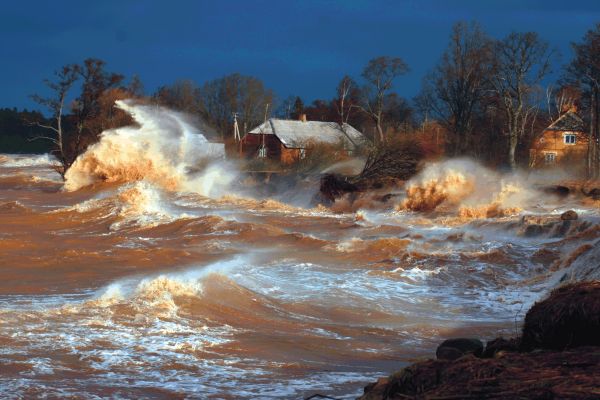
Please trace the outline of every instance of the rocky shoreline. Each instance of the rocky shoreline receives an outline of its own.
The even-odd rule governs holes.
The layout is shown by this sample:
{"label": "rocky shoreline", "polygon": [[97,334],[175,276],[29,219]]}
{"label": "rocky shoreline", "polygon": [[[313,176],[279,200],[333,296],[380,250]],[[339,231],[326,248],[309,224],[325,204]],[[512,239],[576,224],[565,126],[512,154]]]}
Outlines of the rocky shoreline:
{"label": "rocky shoreline", "polygon": [[436,358],[416,363],[366,386],[360,400],[431,399],[600,399],[600,280],[567,284],[554,290],[548,298],[535,304],[527,313],[521,336],[510,339],[498,338],[488,342],[485,347],[479,339],[463,338],[446,340],[437,349]]}

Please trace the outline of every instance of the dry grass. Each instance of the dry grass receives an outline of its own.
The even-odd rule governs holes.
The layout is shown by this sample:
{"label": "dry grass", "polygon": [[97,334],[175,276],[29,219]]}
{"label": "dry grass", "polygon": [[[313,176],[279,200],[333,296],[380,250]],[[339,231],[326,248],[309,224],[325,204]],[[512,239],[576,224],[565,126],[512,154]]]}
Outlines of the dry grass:
{"label": "dry grass", "polygon": [[377,385],[371,385],[361,400],[390,399],[587,399],[600,397],[600,349],[584,347],[563,352],[517,353],[507,353],[492,359],[482,359],[469,355],[454,361],[431,360],[409,366]]}

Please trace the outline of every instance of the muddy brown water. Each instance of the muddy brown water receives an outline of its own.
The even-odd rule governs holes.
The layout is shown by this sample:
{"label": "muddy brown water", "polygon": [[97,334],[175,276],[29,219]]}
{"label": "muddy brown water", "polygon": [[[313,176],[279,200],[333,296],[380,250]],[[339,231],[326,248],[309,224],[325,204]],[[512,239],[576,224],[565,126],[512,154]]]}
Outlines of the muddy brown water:
{"label": "muddy brown water", "polygon": [[302,209],[276,200],[229,196],[213,199],[197,195],[163,191],[145,182],[94,186],[73,192],[65,192],[47,157],[4,155],[0,160],[0,388],[7,398],[302,398],[318,392],[343,398],[355,398],[370,380],[386,375],[417,358],[430,356],[441,339],[451,336],[472,336],[486,339],[515,333],[515,322],[548,289],[548,282],[526,283],[543,268],[532,259],[533,252],[550,239],[522,239],[515,231],[499,228],[503,223],[487,224],[431,218],[423,214],[383,211],[337,214],[324,208]]}

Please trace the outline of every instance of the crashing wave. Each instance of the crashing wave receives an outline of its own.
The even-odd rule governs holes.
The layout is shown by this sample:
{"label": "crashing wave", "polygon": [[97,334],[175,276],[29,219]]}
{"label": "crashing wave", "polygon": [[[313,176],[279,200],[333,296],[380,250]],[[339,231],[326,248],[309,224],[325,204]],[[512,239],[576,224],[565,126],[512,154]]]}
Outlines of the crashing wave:
{"label": "crashing wave", "polygon": [[144,180],[170,191],[194,192],[207,196],[219,195],[233,179],[233,174],[224,162],[224,145],[210,142],[186,120],[184,115],[161,107],[137,104],[130,101],[118,100],[116,106],[130,114],[138,126],[129,126],[103,131],[99,142],[89,147],[86,152],[79,156],[65,175],[65,189],[70,192],[98,182],[130,182]]}

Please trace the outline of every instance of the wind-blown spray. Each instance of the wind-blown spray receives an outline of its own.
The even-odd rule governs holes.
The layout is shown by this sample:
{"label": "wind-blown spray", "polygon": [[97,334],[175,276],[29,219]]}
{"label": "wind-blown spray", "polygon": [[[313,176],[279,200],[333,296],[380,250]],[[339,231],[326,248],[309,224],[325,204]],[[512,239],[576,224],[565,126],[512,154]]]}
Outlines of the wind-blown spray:
{"label": "wind-blown spray", "polygon": [[460,215],[472,217],[500,216],[517,212],[529,204],[536,194],[524,185],[524,179],[517,174],[502,175],[488,169],[470,160],[455,159],[428,165],[422,172],[408,183],[406,189],[407,197],[398,208],[416,211],[457,210]]}
{"label": "wind-blown spray", "polygon": [[221,195],[233,178],[232,169],[225,166],[223,145],[209,142],[203,134],[187,122],[184,115],[161,107],[137,104],[129,100],[118,100],[115,105],[132,116],[138,126],[128,126],[104,131],[99,142],[89,147],[86,152],[79,156],[65,175],[65,190],[73,191],[98,182],[128,182],[145,180],[166,190],[198,193],[207,196]]}

